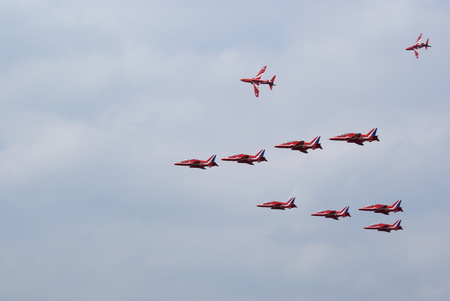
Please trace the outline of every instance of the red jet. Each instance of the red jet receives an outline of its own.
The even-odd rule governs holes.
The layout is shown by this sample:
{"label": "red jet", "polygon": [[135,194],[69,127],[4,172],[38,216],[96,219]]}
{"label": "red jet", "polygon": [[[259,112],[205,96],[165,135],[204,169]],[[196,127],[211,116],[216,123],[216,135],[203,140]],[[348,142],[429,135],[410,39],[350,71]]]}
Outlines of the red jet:
{"label": "red jet", "polygon": [[274,85],[275,87],[274,81],[276,77],[276,75],[271,78],[273,79],[269,80],[265,80],[261,79],[267,67],[268,66],[264,66],[259,72],[256,76],[250,79],[244,78],[240,80],[244,82],[250,83],[253,85],[254,89],[255,96],[258,97],[259,95],[259,85],[262,84],[268,84],[270,88],[271,91]]}
{"label": "red jet", "polygon": [[183,166],[188,166],[191,168],[196,168],[205,169],[205,167],[209,167],[218,166],[216,162],[215,161],[216,155],[214,155],[209,158],[209,159],[205,161],[197,159],[193,159],[185,160],[180,162],[174,163],[174,165]]}
{"label": "red jet", "polygon": [[294,204],[295,198],[295,196],[285,203],[276,201],[272,201],[266,202],[262,204],[257,205],[257,207],[264,207],[272,209],[284,210],[287,209],[296,208],[298,207]]}
{"label": "red jet", "polygon": [[306,149],[314,149],[318,148],[322,149],[320,142],[319,144],[320,138],[320,136],[314,138],[311,142],[299,141],[294,141],[286,142],[275,146],[273,147],[280,148],[287,148],[300,151],[304,153],[308,153]]}
{"label": "red jet", "polygon": [[253,166],[253,162],[260,162],[264,161],[268,162],[264,156],[265,151],[264,149],[260,151],[255,155],[239,154],[232,155],[228,157],[220,159],[226,161],[235,161],[238,163],[245,163]]}
{"label": "red jet", "polygon": [[348,206],[346,207],[340,211],[331,210],[327,210],[321,211],[314,213],[310,214],[313,216],[322,216],[326,218],[331,218],[336,220],[340,217],[344,218],[348,216],[349,217],[351,217],[350,213],[347,211],[349,211],[349,207]]}
{"label": "red jet", "polygon": [[365,135],[360,133],[348,133],[333,137],[329,138],[329,140],[340,141],[346,141],[349,143],[355,143],[359,145],[363,146],[363,142],[367,142],[366,141],[370,142],[375,141],[379,141],[377,134],[376,136],[377,128],[375,128]]}
{"label": "red jet", "polygon": [[390,212],[399,212],[399,211],[403,212],[403,210],[401,206],[401,200],[399,200],[394,203],[394,204],[390,206],[381,204],[369,205],[362,208],[359,208],[359,210],[364,211],[372,211],[376,213],[381,213],[387,215],[389,215]]}
{"label": "red jet", "polygon": [[373,224],[363,228],[366,229],[371,229],[379,231],[389,232],[393,230],[395,231],[399,230],[403,230],[404,229],[400,226],[401,220],[397,220],[394,224],[391,225],[382,223],[378,224]]}
{"label": "red jet", "polygon": [[420,41],[422,37],[422,33],[421,33],[418,38],[416,42],[413,46],[406,48],[406,50],[413,50],[417,59],[419,58],[419,54],[418,50],[421,48],[425,47],[426,51],[428,48],[428,47],[432,47],[427,43],[429,43],[429,39],[427,39],[426,43],[420,43]]}

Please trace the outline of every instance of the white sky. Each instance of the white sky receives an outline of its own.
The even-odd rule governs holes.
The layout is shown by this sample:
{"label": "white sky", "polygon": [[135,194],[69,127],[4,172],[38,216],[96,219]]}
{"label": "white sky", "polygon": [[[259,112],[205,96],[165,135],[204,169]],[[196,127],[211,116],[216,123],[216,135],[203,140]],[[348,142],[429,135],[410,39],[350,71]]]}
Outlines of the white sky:
{"label": "white sky", "polygon": [[[450,108],[448,96],[450,5],[447,1],[252,1],[100,1],[2,0],[0,4],[0,108],[0,299],[22,301],[198,300],[384,300],[445,300],[450,293],[449,188]],[[368,143],[363,147],[327,139],[345,132],[366,132],[377,126],[380,142]],[[310,140],[320,134],[323,148],[306,154],[272,147],[287,140]],[[265,79],[277,75],[274,91],[262,86],[259,99],[254,97],[252,87],[238,79],[253,76],[266,64]],[[404,212],[385,216],[356,210],[369,203],[391,203],[402,198]],[[223,157],[236,153],[255,154],[265,147],[267,161],[253,166],[220,161]],[[176,166],[172,163],[190,158],[206,159],[217,153],[219,166],[205,171]],[[316,210],[339,209],[349,205],[352,217],[337,221],[309,216]],[[298,209],[277,212],[255,206],[269,200],[286,201],[295,195]],[[401,218],[404,230],[388,234],[362,229],[367,225],[380,222],[392,223]],[[420,33],[434,47],[420,50],[420,59],[404,49],[413,44]]]}

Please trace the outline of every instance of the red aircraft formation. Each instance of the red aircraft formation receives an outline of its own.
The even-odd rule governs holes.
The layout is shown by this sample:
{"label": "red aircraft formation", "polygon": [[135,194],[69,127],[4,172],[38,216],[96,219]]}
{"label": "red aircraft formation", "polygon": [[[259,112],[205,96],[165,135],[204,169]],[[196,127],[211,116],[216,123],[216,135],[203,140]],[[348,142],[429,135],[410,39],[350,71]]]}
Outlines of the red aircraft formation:
{"label": "red aircraft formation", "polygon": [[[397,200],[392,206],[390,206],[379,204],[375,205],[371,205],[358,209],[364,211],[372,211],[378,213],[389,214],[389,212],[394,212],[403,211],[400,206],[401,200]],[[310,214],[312,216],[319,216],[336,220],[340,218],[351,217],[349,210],[349,206],[345,206],[342,210],[338,211],[334,210],[325,210]],[[294,204],[295,198],[294,196],[286,202],[269,201],[255,206],[259,207],[268,208],[278,210],[292,209],[298,207]],[[401,220],[399,220],[392,225],[384,223],[374,224],[364,227],[364,229],[370,229],[385,232],[395,231],[404,229],[400,225]]]}
{"label": "red aircraft formation", "polygon": [[[374,128],[366,134],[358,133],[348,133],[329,138],[329,140],[336,141],[345,141],[348,143],[354,143],[363,146],[365,142],[379,141],[377,134],[377,128]],[[276,148],[285,148],[293,150],[297,150],[304,153],[308,153],[308,149],[314,150],[322,147],[320,143],[320,135],[309,142],[303,140],[287,142],[273,146]],[[224,161],[232,161],[251,165],[255,162],[259,163],[267,160],[264,156],[265,150],[263,149],[255,155],[241,154],[233,155],[220,159]],[[255,97],[259,97],[259,88],[261,84],[267,84],[272,91],[276,75],[269,80],[262,79],[267,66],[264,66],[254,78],[244,78],[240,80],[253,85]],[[361,211],[371,211],[387,215],[391,212],[404,212],[401,206],[401,200],[397,200],[392,206],[380,204],[366,206],[358,209]],[[195,159],[185,160],[174,164],[180,166],[186,166],[193,168],[205,169],[205,167],[209,167],[218,166],[215,160],[217,155],[213,155],[206,161]],[[337,220],[340,218],[351,217],[348,205],[339,211],[333,210],[325,210],[310,214],[313,216],[320,216]],[[257,205],[259,207],[281,210],[296,208],[298,207],[294,204],[295,197],[293,197],[286,202],[270,201]],[[378,223],[363,228],[386,232],[401,230],[404,229],[400,226],[401,220],[398,220],[393,224]],[[406,48],[406,50],[413,50],[417,59],[419,57],[419,49],[425,47],[427,50],[429,46],[429,39],[424,43],[420,43],[423,34],[420,34],[416,42],[413,46]]]}
{"label": "red aircraft formation", "polygon": [[417,59],[419,58],[419,54],[418,50],[421,48],[425,47],[426,51],[428,48],[428,47],[432,47],[427,43],[429,43],[429,39],[424,43],[420,43],[420,41],[422,37],[422,32],[417,39],[415,44],[414,45],[407,48],[404,50],[413,50]]}
{"label": "red aircraft formation", "polygon": [[[360,133],[355,133],[345,134],[329,138],[331,140],[338,140],[345,141],[362,145],[366,141],[372,142],[373,141],[379,141],[378,137],[376,134],[378,128],[373,128],[368,134],[364,135]],[[300,151],[304,153],[308,153],[307,149],[322,149],[320,142],[320,136],[318,136],[309,142],[306,142],[302,140],[298,141],[292,141],[273,146],[276,148],[285,148]],[[256,155],[240,154],[233,155],[220,159],[224,161],[234,161],[240,163],[245,163],[251,165],[255,162],[262,162],[267,160],[264,156],[265,150],[263,149],[256,154]],[[185,160],[180,162],[174,163],[174,165],[183,166],[187,166],[191,168],[196,168],[205,169],[205,167],[209,167],[218,166],[215,160],[216,156],[214,155],[205,161],[194,159]]]}
{"label": "red aircraft formation", "polygon": [[274,81],[276,77],[276,75],[273,76],[271,80],[263,80],[262,77],[267,67],[268,66],[264,66],[255,77],[251,78],[244,78],[240,80],[244,82],[250,83],[253,85],[255,96],[258,97],[259,95],[259,85],[262,84],[268,84],[271,91],[274,85],[275,87]]}

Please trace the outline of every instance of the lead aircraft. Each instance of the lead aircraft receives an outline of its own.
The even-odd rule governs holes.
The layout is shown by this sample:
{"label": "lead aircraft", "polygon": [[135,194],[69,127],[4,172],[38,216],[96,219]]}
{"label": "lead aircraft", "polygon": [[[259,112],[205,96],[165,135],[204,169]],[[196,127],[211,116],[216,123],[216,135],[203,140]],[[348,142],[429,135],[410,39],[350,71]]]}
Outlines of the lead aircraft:
{"label": "lead aircraft", "polygon": [[267,67],[268,66],[264,66],[255,77],[248,79],[250,78],[244,78],[240,80],[244,82],[250,83],[253,85],[255,96],[258,97],[259,95],[259,85],[262,84],[268,84],[270,88],[271,91],[274,85],[275,87],[274,81],[276,77],[276,75],[271,78],[273,79],[269,80],[263,80],[262,77]]}
{"label": "lead aircraft", "polygon": [[286,203],[276,201],[272,201],[266,202],[262,204],[257,205],[257,207],[263,207],[273,209],[283,210],[288,209],[296,208],[298,207],[294,204],[295,198],[296,197],[294,197],[285,202]]}
{"label": "lead aircraft", "polygon": [[369,225],[369,226],[364,227],[364,229],[371,229],[379,231],[388,232],[392,231],[403,230],[403,228],[399,225],[401,224],[401,220],[397,220],[394,224],[391,225],[382,223]]}
{"label": "lead aircraft", "polygon": [[363,142],[367,142],[366,141],[370,142],[375,141],[379,141],[377,134],[376,136],[377,130],[377,128],[374,128],[366,134],[365,135],[360,133],[348,133],[329,138],[329,140],[340,141],[346,141],[349,143],[355,143],[359,145],[363,146]]}
{"label": "lead aircraft", "polygon": [[387,215],[391,212],[399,212],[399,211],[403,212],[403,210],[401,206],[401,200],[397,200],[394,204],[390,206],[382,204],[374,204],[368,205],[362,208],[359,208],[359,210],[364,211],[372,211],[376,213],[381,213]]}
{"label": "lead aircraft", "polygon": [[175,163],[174,164],[174,165],[181,166],[187,166],[191,168],[196,168],[205,169],[205,167],[209,167],[218,166],[216,162],[215,163],[216,155],[212,155],[208,160],[190,159]]}
{"label": "lead aircraft", "polygon": [[349,212],[349,206],[344,207],[341,211],[331,210],[325,210],[310,214],[313,216],[322,216],[326,218],[331,218],[337,220],[339,219],[339,217],[345,218],[346,216],[351,217],[350,213]]}
{"label": "lead aircraft", "polygon": [[322,149],[320,142],[319,144],[320,138],[320,136],[316,136],[311,142],[306,142],[302,140],[300,141],[293,141],[287,142],[277,145],[273,147],[280,148],[288,148],[292,150],[296,150],[300,151],[304,153],[308,153],[307,150],[310,149],[314,149],[318,148]]}
{"label": "lead aircraft", "polygon": [[419,58],[419,54],[418,50],[421,48],[425,47],[426,51],[428,48],[428,47],[432,47],[427,43],[429,43],[429,39],[427,39],[426,43],[420,43],[420,41],[422,37],[422,33],[421,33],[416,41],[416,42],[414,45],[407,48],[404,50],[413,50],[415,55],[417,59]]}
{"label": "lead aircraft", "polygon": [[261,162],[265,161],[267,162],[266,158],[264,156],[265,151],[266,150],[262,149],[256,155],[238,154],[232,155],[228,157],[223,158],[220,160],[227,161],[235,161],[238,163],[245,163],[253,166],[253,162]]}

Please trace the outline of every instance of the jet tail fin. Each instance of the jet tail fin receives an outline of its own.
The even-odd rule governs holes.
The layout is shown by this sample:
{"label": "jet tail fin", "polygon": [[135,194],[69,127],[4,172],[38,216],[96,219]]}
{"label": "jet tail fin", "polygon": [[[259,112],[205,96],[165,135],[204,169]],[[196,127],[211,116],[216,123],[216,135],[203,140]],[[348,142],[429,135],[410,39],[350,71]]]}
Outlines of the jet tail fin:
{"label": "jet tail fin", "polygon": [[214,155],[210,157],[207,162],[207,166],[211,167],[213,166],[217,166],[219,165],[215,162],[216,156],[217,155]]}
{"label": "jet tail fin", "polygon": [[273,86],[275,86],[274,81],[276,77],[276,76],[275,74],[269,82],[270,91],[271,89],[272,91]]}
{"label": "jet tail fin", "polygon": [[428,47],[432,47],[428,44],[429,42],[429,38],[428,38],[425,44],[425,49],[428,50]]}
{"label": "jet tail fin", "polygon": [[374,141],[379,141],[377,134],[377,128],[375,128],[371,130],[367,135],[370,139],[369,142]]}
{"label": "jet tail fin", "polygon": [[256,157],[259,158],[264,157],[265,151],[265,149],[263,149],[257,153]]}
{"label": "jet tail fin", "polygon": [[310,143],[312,145],[316,148],[318,148],[322,149],[320,142],[320,140],[321,136],[318,136],[314,138]]}
{"label": "jet tail fin", "polygon": [[349,216],[347,217],[351,217],[350,213],[349,212],[349,206],[346,206],[346,207],[342,209],[339,213],[339,215],[342,215],[344,217]]}

